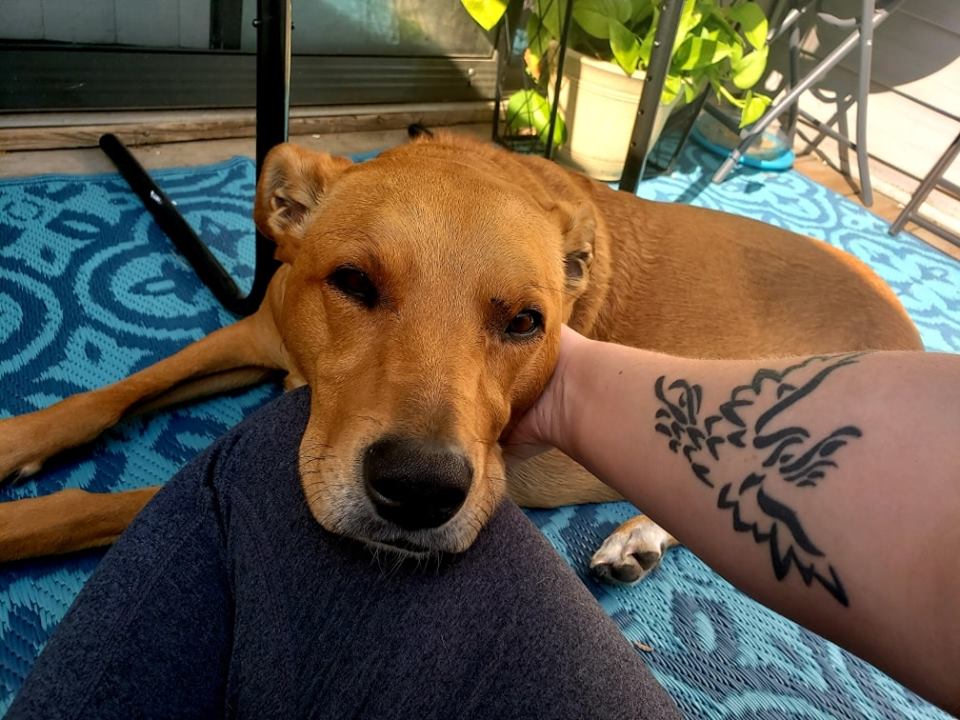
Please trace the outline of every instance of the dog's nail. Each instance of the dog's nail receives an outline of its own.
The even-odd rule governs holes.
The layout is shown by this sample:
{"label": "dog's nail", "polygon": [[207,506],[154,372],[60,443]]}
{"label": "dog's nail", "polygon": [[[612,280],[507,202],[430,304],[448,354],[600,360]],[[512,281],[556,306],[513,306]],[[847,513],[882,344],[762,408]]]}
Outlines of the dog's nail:
{"label": "dog's nail", "polygon": [[636,640],[635,639],[632,643],[635,648],[643,652],[650,653],[654,652],[653,648],[646,644]]}

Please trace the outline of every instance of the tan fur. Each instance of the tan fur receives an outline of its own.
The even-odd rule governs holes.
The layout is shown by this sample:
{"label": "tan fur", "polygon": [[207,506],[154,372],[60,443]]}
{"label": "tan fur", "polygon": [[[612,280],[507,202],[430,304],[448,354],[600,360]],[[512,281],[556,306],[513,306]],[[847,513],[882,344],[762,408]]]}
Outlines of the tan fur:
{"label": "tan fur", "polygon": [[6,562],[37,556],[40,548],[44,554],[56,554],[70,552],[112,544],[160,487],[150,487],[142,489],[111,494],[93,493],[74,488],[70,488],[43,497],[12,501],[2,505],[4,521],[0,523],[0,557]]}
{"label": "tan fur", "polygon": [[[284,144],[270,153],[259,183],[254,217],[261,230],[276,240],[281,265],[259,312],[110,387],[69,398],[47,409],[0,422],[0,474],[36,472],[45,460],[65,448],[88,441],[126,415],[259,380],[272,371],[285,371],[287,388],[306,383],[313,387],[311,416],[300,448],[313,464],[301,475],[313,515],[328,529],[370,541],[409,540],[431,550],[459,551],[468,546],[508,486],[497,441],[510,420],[530,404],[546,383],[556,357],[561,321],[594,338],[686,356],[729,358],[867,349],[922,349],[919,336],[895,296],[863,263],[824,244],[744,218],[686,206],[647,202],[614,191],[540,159],[521,156],[457,136],[439,134],[390,151],[362,165]],[[369,443],[389,433],[442,441],[464,449],[475,470],[475,481],[461,512],[441,528],[404,533],[375,515],[358,478],[358,458]],[[75,493],[0,505],[0,524],[9,539],[0,545],[0,560],[87,547],[94,541],[77,530],[74,543],[65,537],[87,516],[101,516],[110,498]],[[509,481],[511,494],[524,505],[546,506],[611,499],[614,493],[568,459],[552,452],[523,466]],[[330,274],[346,263],[364,269],[381,292],[382,302],[371,311],[331,287]],[[512,314],[532,305],[543,311],[546,332],[533,342],[505,342],[500,332]],[[131,519],[129,496],[117,501],[117,523]],[[93,535],[110,540],[113,531]]]}

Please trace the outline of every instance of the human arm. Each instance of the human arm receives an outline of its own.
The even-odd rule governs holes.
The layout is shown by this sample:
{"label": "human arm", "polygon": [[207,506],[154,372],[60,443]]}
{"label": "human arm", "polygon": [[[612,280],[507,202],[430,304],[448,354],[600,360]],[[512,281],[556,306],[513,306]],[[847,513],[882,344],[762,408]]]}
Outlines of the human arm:
{"label": "human arm", "polygon": [[960,708],[960,683],[954,669],[960,665],[960,357],[918,353],[878,353],[754,361],[707,361],[683,359],[586,340],[565,328],[558,367],[545,393],[508,438],[508,450],[521,454],[526,444],[546,443],[560,448],[634,503],[738,587],[765,604],[863,656],[935,702],[955,712]]}

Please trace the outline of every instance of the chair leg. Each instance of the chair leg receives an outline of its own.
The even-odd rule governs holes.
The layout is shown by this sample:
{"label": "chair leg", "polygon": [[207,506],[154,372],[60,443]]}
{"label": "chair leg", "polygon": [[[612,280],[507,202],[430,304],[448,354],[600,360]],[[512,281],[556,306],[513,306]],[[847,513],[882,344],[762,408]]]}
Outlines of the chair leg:
{"label": "chair leg", "polygon": [[[791,91],[798,82],[800,75],[800,36],[798,24],[794,24],[791,28],[789,38],[789,82],[788,87]],[[789,109],[786,132],[788,143],[791,149],[795,143],[799,110],[799,102],[795,102]]]}
{"label": "chair leg", "polygon": [[861,199],[865,207],[873,206],[873,197],[869,167],[869,160],[867,148],[867,114],[871,75],[874,26],[875,0],[863,0],[862,13],[860,24],[860,33],[861,37],[860,48],[857,108],[856,142]]}
{"label": "chair leg", "polygon": [[911,198],[889,229],[890,235],[895,235],[901,231],[906,222],[911,220],[919,207],[938,183],[947,169],[960,153],[960,133],[931,169]]}

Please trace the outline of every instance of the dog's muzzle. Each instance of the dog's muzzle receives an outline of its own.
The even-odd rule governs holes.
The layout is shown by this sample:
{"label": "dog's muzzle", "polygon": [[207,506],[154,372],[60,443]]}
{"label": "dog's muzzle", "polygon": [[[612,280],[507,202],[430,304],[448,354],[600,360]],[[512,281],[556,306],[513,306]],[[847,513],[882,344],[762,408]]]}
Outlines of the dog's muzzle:
{"label": "dog's muzzle", "polygon": [[365,488],[378,514],[383,518],[406,530],[415,530],[439,527],[455,516],[463,504],[472,485],[473,467],[463,453],[444,446],[428,443],[412,438],[387,436],[371,444],[364,452],[362,466]]}

